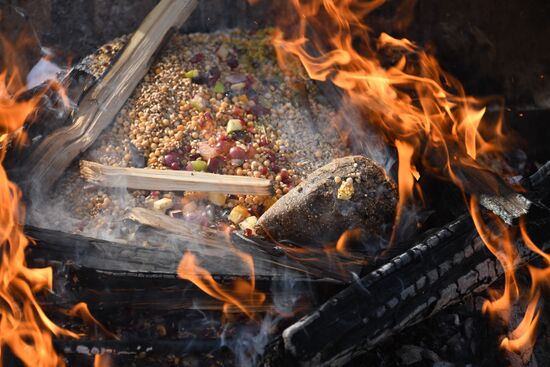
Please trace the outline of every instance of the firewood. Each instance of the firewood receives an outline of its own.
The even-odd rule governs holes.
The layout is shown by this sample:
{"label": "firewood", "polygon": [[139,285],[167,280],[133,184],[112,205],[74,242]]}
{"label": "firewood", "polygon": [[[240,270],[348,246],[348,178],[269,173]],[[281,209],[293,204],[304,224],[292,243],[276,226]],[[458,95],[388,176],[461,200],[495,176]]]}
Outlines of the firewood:
{"label": "firewood", "polygon": [[[334,260],[348,263],[359,260],[355,257],[344,257],[337,254],[332,255],[333,258],[326,258],[319,256],[316,261],[303,261],[301,253],[291,253],[292,257],[296,262],[286,264],[280,259],[284,252],[275,249],[274,244],[255,237],[244,237],[237,232],[229,235],[227,233],[169,217],[160,212],[143,208],[133,208],[128,211],[126,218],[142,225],[156,229],[155,236],[162,236],[169,233],[179,236],[188,241],[193,241],[203,246],[210,246],[214,247],[221,246],[226,250],[234,245],[236,249],[243,250],[252,255],[262,252],[275,259],[275,266],[287,267],[293,271],[299,271],[307,269],[308,274],[314,276],[327,277],[347,283],[349,276],[330,265]],[[359,272],[361,266],[354,266],[350,264],[348,265]],[[271,262],[267,257],[263,261]],[[303,257],[308,258],[307,253]],[[246,244],[246,246],[239,245],[237,244]],[[293,268],[298,264],[298,268]],[[262,258],[266,255],[258,257]]]}
{"label": "firewood", "polygon": [[[447,307],[458,302],[467,295],[484,291],[504,273],[500,264],[486,247],[475,230],[470,215],[465,213],[462,217],[431,233],[408,250],[359,280],[332,298],[312,313],[284,330],[281,338],[273,341],[265,356],[263,365],[268,366],[288,365],[289,361],[299,362],[300,365],[331,366],[343,365],[354,357],[369,350],[396,333],[429,317]],[[546,229],[550,223],[549,213],[545,212],[527,220],[529,232],[537,238],[537,243],[543,251],[550,249],[550,239]],[[536,257],[519,239],[516,244],[522,264]],[[543,188],[535,186],[542,175],[541,171],[531,177],[532,187],[535,191]]]}
{"label": "firewood", "polygon": [[[462,300],[467,295],[484,291],[504,273],[500,264],[486,248],[480,238],[474,234],[473,225],[467,215],[446,226],[383,266],[369,274],[327,301],[314,312],[284,330],[281,338],[273,341],[265,356],[264,366],[288,365],[289,361],[299,361],[300,366],[337,366],[344,365],[355,356],[366,352],[391,336]],[[533,254],[528,249],[518,243],[523,262],[529,261]],[[549,226],[550,218],[535,224],[541,227]],[[550,247],[549,239],[540,246],[547,251]]]}
{"label": "firewood", "polygon": [[246,176],[224,175],[202,172],[198,172],[167,170],[159,170],[143,168],[132,168],[112,167],[93,162],[81,160],[80,165],[80,173],[86,180],[102,186],[149,190],[172,191],[213,192],[229,194],[256,195],[270,195],[272,188],[270,180]]}
{"label": "firewood", "polygon": [[193,11],[197,4],[197,0],[162,0],[149,14],[135,32],[117,61],[101,80],[92,88],[88,92],[81,102],[71,125],[57,130],[45,138],[28,159],[29,165],[25,171],[31,173],[29,180],[32,192],[47,191],[78,155],[92,145],[101,132],[111,123],[116,115],[148,70],[152,59],[170,30],[180,27]]}
{"label": "firewood", "polygon": [[384,235],[383,227],[393,221],[397,197],[395,185],[378,165],[368,158],[361,156],[349,156],[335,160],[313,172],[301,183],[280,199],[259,218],[256,228],[257,233],[279,240],[290,240],[300,245],[322,245],[338,239],[343,232],[349,229],[360,229],[369,234]]}

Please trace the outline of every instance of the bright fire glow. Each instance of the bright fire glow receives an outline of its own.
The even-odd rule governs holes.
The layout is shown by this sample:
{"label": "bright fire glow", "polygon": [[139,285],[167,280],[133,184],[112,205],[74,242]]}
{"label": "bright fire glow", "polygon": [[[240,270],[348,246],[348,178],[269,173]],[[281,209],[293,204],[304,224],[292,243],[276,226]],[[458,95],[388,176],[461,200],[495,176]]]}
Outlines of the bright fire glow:
{"label": "bright fire glow", "polygon": [[[63,361],[55,352],[52,342],[53,335],[77,337],[77,335],[55,325],[46,315],[35,298],[35,293],[52,290],[52,268],[28,268],[25,259],[25,250],[30,242],[23,232],[22,225],[25,213],[21,200],[21,194],[18,188],[7,176],[5,169],[0,164],[0,247],[2,254],[0,265],[0,349],[8,348],[27,366],[39,367],[64,365]],[[24,123],[34,112],[42,95],[36,95],[31,98],[21,96],[26,90],[23,76],[17,68],[14,56],[16,51],[5,39],[1,38],[4,70],[0,75],[0,162],[3,162],[9,145],[17,146],[25,138],[20,129]]]}
{"label": "bright fire glow", "polygon": [[254,265],[252,256],[239,252],[235,249],[235,253],[239,255],[250,271],[250,280],[241,279],[235,280],[233,289],[228,289],[223,285],[217,282],[207,270],[198,265],[196,256],[190,252],[185,253],[177,269],[177,273],[180,278],[188,280],[192,282],[203,291],[212,297],[221,301],[224,303],[223,310],[226,315],[230,313],[233,307],[250,317],[254,319],[254,307],[263,304],[266,298],[265,294],[255,289],[255,282]]}
{"label": "bright fire glow", "polygon": [[[289,0],[289,9],[279,21],[279,28],[275,34],[273,41],[281,68],[295,74],[297,62],[302,65],[309,78],[320,81],[330,81],[344,92],[342,106],[353,106],[365,122],[350,123],[345,117],[346,110],[339,111],[343,117],[334,122],[344,137],[351,136],[354,129],[360,129],[368,124],[380,134],[388,145],[395,147],[399,162],[398,174],[399,202],[396,212],[396,225],[398,225],[404,206],[409,203],[415,192],[421,193],[415,182],[419,177],[418,167],[434,176],[451,182],[463,191],[465,197],[471,194],[466,188],[471,175],[488,191],[499,194],[499,185],[483,162],[502,159],[502,154],[509,145],[510,135],[504,135],[501,116],[491,120],[486,114],[488,101],[467,96],[460,82],[442,70],[435,58],[407,39],[397,39],[383,32],[376,39],[364,21],[369,14],[383,4],[383,0],[362,1],[354,0]],[[508,227],[498,218],[494,218],[492,227],[485,223],[478,207],[477,198],[472,194],[468,204],[476,228],[483,242],[502,264],[505,274],[504,293],[484,306],[485,311],[509,321],[511,307],[523,297],[514,275],[519,259],[515,245],[516,231]],[[534,341],[534,331],[538,316],[537,305],[540,295],[539,286],[546,277],[548,269],[535,269],[530,267],[533,287],[528,298],[529,303],[523,320],[502,343],[502,347],[518,353],[529,353]],[[529,248],[548,260],[547,256],[530,241],[523,226],[520,233]]]}

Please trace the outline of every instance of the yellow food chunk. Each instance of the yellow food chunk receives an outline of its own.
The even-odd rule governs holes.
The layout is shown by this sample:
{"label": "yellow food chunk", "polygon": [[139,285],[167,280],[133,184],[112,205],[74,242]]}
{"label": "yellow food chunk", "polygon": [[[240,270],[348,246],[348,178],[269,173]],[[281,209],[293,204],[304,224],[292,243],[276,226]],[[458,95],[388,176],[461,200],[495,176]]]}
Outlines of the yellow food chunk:
{"label": "yellow food chunk", "polygon": [[226,195],[222,193],[217,193],[211,192],[209,193],[208,194],[208,200],[212,203],[218,206],[222,206],[225,204],[226,200]]}
{"label": "yellow food chunk", "polygon": [[154,202],[153,207],[155,210],[164,211],[173,207],[173,203],[172,199],[168,198],[163,198]]}
{"label": "yellow food chunk", "polygon": [[237,224],[241,223],[245,219],[250,216],[250,214],[247,209],[244,206],[238,205],[233,208],[228,217],[228,218],[232,223]]}
{"label": "yellow food chunk", "polygon": [[342,183],[337,192],[337,198],[341,200],[349,200],[351,199],[353,195],[355,190],[354,191],[353,181],[350,177],[346,181],[342,182]]}

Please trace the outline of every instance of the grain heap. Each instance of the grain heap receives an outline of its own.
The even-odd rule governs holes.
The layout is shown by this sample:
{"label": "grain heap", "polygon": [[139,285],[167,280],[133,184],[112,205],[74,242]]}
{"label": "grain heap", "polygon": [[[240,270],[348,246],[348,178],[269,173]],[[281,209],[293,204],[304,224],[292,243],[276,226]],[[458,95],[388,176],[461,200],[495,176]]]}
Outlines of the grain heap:
{"label": "grain heap", "polygon": [[[175,35],[168,43],[132,96],[127,102],[110,128],[99,137],[95,144],[82,158],[111,166],[200,171],[267,178],[273,182],[273,196],[207,194],[203,193],[146,192],[141,190],[122,193],[118,190],[101,188],[82,182],[76,165],[65,174],[52,199],[63,204],[77,223],[76,229],[101,233],[119,225],[111,219],[121,218],[128,207],[147,207],[161,211],[171,216],[210,226],[229,225],[251,233],[256,218],[300,181],[305,175],[336,157],[346,155],[337,133],[330,125],[334,112],[312,82],[293,75],[283,75],[277,64],[270,40],[271,30],[266,29],[252,33],[236,30],[206,34]],[[88,57],[86,68],[98,68]],[[105,67],[104,52],[96,61]],[[49,225],[64,225],[58,221]],[[114,46],[103,46],[111,51]]]}

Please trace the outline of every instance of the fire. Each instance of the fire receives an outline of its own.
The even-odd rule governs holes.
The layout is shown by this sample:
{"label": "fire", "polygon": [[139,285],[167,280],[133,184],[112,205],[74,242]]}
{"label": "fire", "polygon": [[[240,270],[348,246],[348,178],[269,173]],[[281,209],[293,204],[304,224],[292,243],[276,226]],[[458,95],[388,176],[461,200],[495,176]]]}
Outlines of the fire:
{"label": "fire", "polygon": [[[0,349],[9,348],[25,366],[60,366],[65,364],[53,348],[52,335],[77,337],[77,335],[55,325],[46,315],[35,298],[36,293],[52,289],[52,268],[28,268],[25,259],[25,250],[30,242],[23,232],[22,225],[25,213],[21,200],[21,193],[16,185],[10,181],[4,168],[0,164],[0,244],[2,255],[0,265]],[[20,128],[36,109],[41,96],[37,95],[30,98],[22,97],[26,89],[20,70],[7,57],[4,61],[4,70],[0,75],[0,161],[4,160],[9,144],[18,145],[25,137]],[[14,51],[7,40],[0,38],[4,55],[13,55]]]}
{"label": "fire", "polygon": [[113,365],[112,359],[111,355],[107,353],[102,353],[104,354],[96,354],[94,358],[94,362],[93,367],[112,367]]}
{"label": "fire", "polygon": [[80,318],[90,325],[95,325],[107,336],[114,339],[119,340],[119,337],[111,332],[91,314],[88,307],[86,303],[80,302],[67,311],[67,315]]}
{"label": "fire", "polygon": [[[468,96],[460,82],[441,69],[435,58],[409,40],[396,38],[384,33],[375,38],[365,20],[370,13],[383,4],[383,0],[362,1],[346,0],[289,0],[289,9],[281,19],[273,40],[280,66],[290,74],[296,74],[297,64],[301,65],[309,78],[322,82],[329,81],[343,91],[342,110],[335,124],[343,137],[354,137],[353,131],[365,128],[379,135],[390,146],[395,148],[399,162],[398,171],[399,200],[395,226],[399,224],[404,208],[416,194],[422,195],[416,182],[420,177],[417,167],[437,178],[451,182],[461,189],[467,201],[476,229],[486,246],[502,264],[505,274],[505,289],[501,296],[485,305],[484,310],[508,320],[512,306],[520,300],[522,294],[516,279],[515,272],[519,259],[515,243],[517,231],[496,218],[489,224],[485,222],[479,210],[476,195],[468,181],[482,182],[482,191],[499,194],[502,188],[484,162],[501,159],[512,138],[504,132],[502,118],[490,119],[486,114],[489,101]],[[547,276],[547,269],[531,269],[532,287],[524,320],[502,341],[502,347],[515,352],[527,351],[533,343],[535,326],[538,318],[537,304],[540,296],[540,285]],[[541,256],[550,264],[549,259],[528,237],[523,226],[520,233],[528,247]],[[352,123],[345,117],[349,112],[348,106],[352,106],[364,122]]]}
{"label": "fire", "polygon": [[210,296],[224,302],[223,309],[226,315],[234,308],[245,314],[249,317],[254,319],[254,307],[263,304],[266,299],[266,294],[256,290],[255,284],[254,265],[252,256],[239,252],[235,249],[235,254],[239,255],[250,271],[250,280],[241,279],[235,280],[233,289],[228,289],[214,279],[208,270],[199,266],[195,255],[190,252],[185,253],[178,267],[177,272],[179,277],[190,281]]}
{"label": "fire", "polygon": [[[2,363],[2,354],[7,348],[26,366],[46,367],[65,366],[64,361],[53,348],[53,336],[62,337],[79,338],[78,334],[60,327],[48,318],[36,299],[36,294],[52,291],[53,285],[53,273],[51,268],[28,268],[25,257],[25,250],[32,242],[23,232],[25,213],[21,192],[15,183],[9,180],[4,165],[0,164],[0,248],[1,252],[0,269],[0,367]],[[27,139],[23,126],[25,122],[31,122],[41,100],[46,92],[50,90],[58,94],[68,107],[69,103],[64,87],[56,81],[48,81],[30,93],[25,81],[25,71],[17,66],[23,64],[19,58],[23,51],[31,42],[22,35],[13,43],[0,35],[0,49],[2,53],[0,80],[0,163],[4,161],[8,148],[17,148]],[[108,331],[92,316],[84,303],[79,303],[66,313],[72,316],[79,316],[88,322],[96,324],[109,336],[116,337]],[[99,366],[107,366],[107,363],[96,360]]]}

